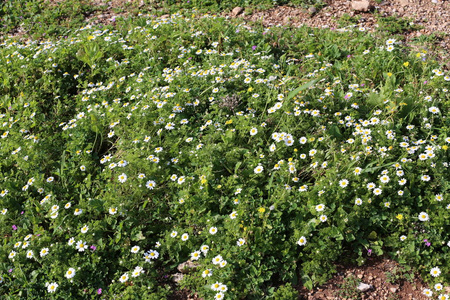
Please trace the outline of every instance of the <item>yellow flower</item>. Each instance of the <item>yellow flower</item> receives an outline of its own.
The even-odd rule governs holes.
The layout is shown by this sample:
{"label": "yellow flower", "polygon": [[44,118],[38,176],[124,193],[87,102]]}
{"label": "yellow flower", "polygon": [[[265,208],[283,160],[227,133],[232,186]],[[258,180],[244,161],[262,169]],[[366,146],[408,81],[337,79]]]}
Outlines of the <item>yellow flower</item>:
{"label": "yellow flower", "polygon": [[265,208],[261,207],[257,210],[261,213],[264,213],[265,212]]}
{"label": "yellow flower", "polygon": [[88,40],[91,40],[95,38],[93,35],[89,35],[91,36],[88,36]]}
{"label": "yellow flower", "polygon": [[393,75],[390,71],[389,73],[388,71],[387,76],[389,76],[389,77]]}
{"label": "yellow flower", "polygon": [[233,120],[229,119],[231,120],[227,120],[225,123],[226,125],[234,123],[233,122]]}
{"label": "yellow flower", "polygon": [[442,146],[443,151],[444,150],[447,150],[449,148],[447,147],[449,146],[446,145]]}
{"label": "yellow flower", "polygon": [[403,63],[404,66],[407,67],[409,66],[409,62],[407,62]]}
{"label": "yellow flower", "polygon": [[403,215],[401,214],[399,214],[395,217],[399,220],[402,220],[403,219]]}
{"label": "yellow flower", "polygon": [[248,92],[252,92],[253,90],[252,86],[251,88],[250,86],[248,89]]}

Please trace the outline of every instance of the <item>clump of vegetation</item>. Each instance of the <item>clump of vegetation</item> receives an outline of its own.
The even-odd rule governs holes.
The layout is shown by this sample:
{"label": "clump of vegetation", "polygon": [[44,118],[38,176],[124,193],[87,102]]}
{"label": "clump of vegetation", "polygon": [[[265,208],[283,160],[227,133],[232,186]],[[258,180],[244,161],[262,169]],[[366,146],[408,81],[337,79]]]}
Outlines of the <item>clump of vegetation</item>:
{"label": "clump of vegetation", "polygon": [[369,253],[374,256],[388,253],[402,263],[415,267],[429,283],[445,285],[449,282],[450,237],[448,228],[449,144],[450,75],[424,52],[411,52],[392,38],[382,39],[350,26],[336,31],[307,28],[291,29],[254,27],[211,15],[190,11],[161,18],[149,14],[101,27],[85,26],[71,31],[66,38],[20,41],[9,39],[0,42],[0,157],[0,233],[3,237],[0,255],[0,293],[11,298],[41,299],[111,297],[165,299],[172,292],[170,280],[178,265],[189,260],[196,265],[180,284],[206,298],[253,299],[276,297],[287,300],[295,293],[289,284],[311,287],[325,282],[335,272],[334,262],[346,254],[361,264]]}
{"label": "clump of vegetation", "polygon": [[401,34],[407,32],[418,30],[422,29],[423,27],[414,23],[412,18],[402,18],[395,16],[389,16],[385,17],[377,16],[377,22],[379,26],[377,30],[389,32],[391,34]]}

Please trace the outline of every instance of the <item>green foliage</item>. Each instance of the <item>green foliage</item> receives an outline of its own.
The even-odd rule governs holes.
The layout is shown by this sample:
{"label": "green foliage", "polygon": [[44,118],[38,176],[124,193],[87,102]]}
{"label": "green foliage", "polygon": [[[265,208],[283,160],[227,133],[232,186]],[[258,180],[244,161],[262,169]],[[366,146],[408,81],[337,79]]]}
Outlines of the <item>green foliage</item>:
{"label": "green foliage", "polygon": [[379,26],[378,29],[380,31],[385,31],[391,34],[400,34],[411,31],[420,30],[422,27],[416,24],[414,24],[413,19],[409,18],[403,18],[393,15],[395,16],[389,16],[385,17],[377,16],[377,22]]}
{"label": "green foliage", "polygon": [[0,43],[0,145],[0,233],[3,238],[0,254],[0,293],[10,298],[43,299],[89,299],[97,296],[151,299],[171,298],[171,280],[179,264],[193,259],[198,265],[180,284],[207,299],[224,293],[228,299],[257,299],[268,298],[291,299],[295,294],[290,284],[312,288],[327,281],[335,271],[334,263],[344,257],[363,265],[367,257],[387,253],[418,271],[429,283],[449,282],[448,192],[450,179],[448,169],[449,119],[444,116],[450,107],[449,76],[425,52],[414,53],[391,39],[382,39],[351,27],[333,31],[308,28],[263,28],[192,11],[162,19],[151,14],[131,19],[118,19],[114,26],[73,28],[67,38],[25,42],[8,39]]}
{"label": "green foliage", "polygon": [[298,292],[293,288],[291,284],[285,284],[287,285],[280,286],[276,291],[271,299],[278,300],[294,300],[298,299]]}
{"label": "green foliage", "polygon": [[386,273],[386,281],[393,284],[398,284],[402,282],[400,281],[406,280],[412,283],[414,280],[414,274],[409,266],[395,266],[391,271],[387,272]]}
{"label": "green foliage", "polygon": [[344,13],[337,21],[340,26],[341,27],[345,27],[350,25],[357,24],[359,23],[360,17],[359,15],[353,16],[348,15],[350,14]]}
{"label": "green foliage", "polygon": [[5,33],[10,32],[14,33],[18,32],[28,37],[37,38],[45,38],[49,36],[63,36],[69,34],[72,28],[80,27],[83,23],[85,18],[94,11],[102,8],[97,8],[94,4],[87,0],[76,0],[63,1],[56,3],[52,3],[52,1],[40,0],[27,1],[21,0],[16,1],[3,1],[0,5],[0,17],[3,25],[0,32]]}
{"label": "green foliage", "polygon": [[336,296],[340,298],[341,299],[361,299],[361,293],[357,288],[360,282],[360,281],[357,277],[353,275],[348,275],[350,276],[345,277],[343,283],[339,285],[339,289],[336,292]]}

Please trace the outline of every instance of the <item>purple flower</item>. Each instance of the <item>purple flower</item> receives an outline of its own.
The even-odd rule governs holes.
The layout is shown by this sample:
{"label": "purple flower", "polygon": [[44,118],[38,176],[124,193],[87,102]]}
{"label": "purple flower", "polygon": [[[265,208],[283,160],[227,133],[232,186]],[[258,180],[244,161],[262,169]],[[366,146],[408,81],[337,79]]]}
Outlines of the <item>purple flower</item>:
{"label": "purple flower", "polygon": [[257,46],[252,46],[252,50],[256,50]]}
{"label": "purple flower", "polygon": [[9,273],[13,272],[13,269],[12,268],[8,270]]}
{"label": "purple flower", "polygon": [[22,216],[24,213],[24,211],[22,211],[21,214]]}
{"label": "purple flower", "polygon": [[372,249],[368,249],[367,252],[368,255],[370,256],[372,252]]}
{"label": "purple flower", "polygon": [[16,225],[12,225],[12,229],[15,230],[17,230],[17,226]]}
{"label": "purple flower", "polygon": [[97,291],[98,296],[99,295],[102,294],[102,290],[100,287]]}
{"label": "purple flower", "polygon": [[96,250],[96,246],[94,245],[92,245],[91,247],[90,245],[90,249],[94,251]]}

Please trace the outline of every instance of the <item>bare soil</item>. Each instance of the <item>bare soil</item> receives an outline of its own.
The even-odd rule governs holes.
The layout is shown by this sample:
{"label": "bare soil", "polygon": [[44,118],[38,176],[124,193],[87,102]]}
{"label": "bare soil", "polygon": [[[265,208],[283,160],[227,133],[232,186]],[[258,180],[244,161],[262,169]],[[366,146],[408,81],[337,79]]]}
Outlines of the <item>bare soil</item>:
{"label": "bare soil", "polygon": [[[402,268],[394,261],[385,257],[376,257],[368,260],[366,265],[360,267],[354,266],[338,266],[338,271],[336,275],[325,284],[312,290],[308,290],[304,288],[299,288],[300,299],[322,299],[326,300],[335,299],[344,299],[347,295],[347,299],[388,300],[414,300],[429,299],[422,294],[423,289],[427,287],[417,275],[411,273],[400,275]],[[356,288],[350,284],[352,278],[359,282],[372,285],[371,289],[365,292],[357,292]],[[407,276],[412,279],[407,280]],[[398,273],[398,276],[393,275]]]}

